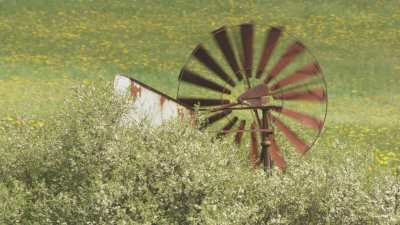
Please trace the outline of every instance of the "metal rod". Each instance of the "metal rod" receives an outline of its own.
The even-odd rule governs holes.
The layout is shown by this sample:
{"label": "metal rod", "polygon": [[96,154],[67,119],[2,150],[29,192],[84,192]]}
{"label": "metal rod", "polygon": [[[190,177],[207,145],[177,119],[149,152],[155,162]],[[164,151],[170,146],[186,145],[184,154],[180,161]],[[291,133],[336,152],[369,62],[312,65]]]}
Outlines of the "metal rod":
{"label": "metal rod", "polygon": [[[265,132],[261,132],[261,152],[260,159],[263,163],[263,165],[265,172],[270,172],[272,168],[272,162],[270,158],[270,155],[268,151],[269,145],[268,139],[269,133]],[[262,111],[262,125],[261,129],[268,129],[268,116],[267,118],[268,113],[268,109],[267,108],[263,108]]]}
{"label": "metal rod", "polygon": [[265,109],[268,110],[278,107],[276,106],[250,106],[248,107],[232,107],[220,108],[211,110],[205,109],[199,109],[199,111],[208,111],[213,112],[225,110],[243,110],[254,109],[252,110],[263,109],[261,110]]}

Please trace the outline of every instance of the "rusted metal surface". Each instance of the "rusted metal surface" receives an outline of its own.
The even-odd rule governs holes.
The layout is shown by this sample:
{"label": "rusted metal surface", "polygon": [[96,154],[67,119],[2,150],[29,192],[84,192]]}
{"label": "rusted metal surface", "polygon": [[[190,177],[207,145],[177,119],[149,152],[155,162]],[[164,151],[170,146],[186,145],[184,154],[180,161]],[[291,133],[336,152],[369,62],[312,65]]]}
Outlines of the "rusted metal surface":
{"label": "rusted metal surface", "polygon": [[230,90],[214,82],[204,78],[197,74],[193,72],[186,69],[184,69],[181,74],[181,81],[189,83],[193,85],[200,86],[206,88],[210,90],[216,91],[221,93],[230,94],[231,92]]}
{"label": "rusted metal surface", "polygon": [[[256,31],[253,23],[243,23],[236,29],[229,29],[224,26],[211,33],[216,45],[214,49],[217,55],[210,51],[202,44],[198,44],[191,54],[189,63],[182,67],[179,79],[179,85],[177,99],[173,98],[137,80],[121,75],[116,77],[114,82],[116,94],[129,94],[135,98],[129,111],[124,118],[125,122],[148,120],[152,126],[157,126],[172,119],[188,119],[195,121],[194,112],[196,108],[207,116],[198,127],[202,130],[206,130],[219,138],[230,136],[238,146],[245,141],[249,151],[250,164],[253,168],[262,163],[265,170],[269,170],[274,165],[283,170],[287,167],[283,154],[278,147],[283,142],[288,142],[299,154],[305,154],[311,147],[319,136],[324,125],[326,110],[324,115],[319,117],[315,115],[314,111],[306,112],[309,106],[318,104],[323,106],[327,104],[327,98],[326,85],[323,79],[321,68],[315,59],[310,62],[293,64],[300,55],[305,53],[306,48],[300,41],[285,42],[290,44],[282,55],[277,57],[271,57],[281,38],[285,37],[282,33],[283,28],[275,27],[265,31],[267,35],[261,38],[256,38]],[[253,48],[257,46],[256,40],[262,40],[263,48],[259,51]],[[276,61],[268,69],[270,73],[263,74],[271,60]],[[296,104],[307,104],[307,108],[302,106],[298,108],[292,106]],[[180,91],[182,86],[187,86],[186,92]],[[286,68],[295,69],[285,74]],[[308,129],[306,135],[302,135],[304,128]],[[193,63],[202,65],[190,67]],[[239,38],[232,42],[231,37]],[[252,78],[254,70],[256,79]],[[239,32],[231,36],[231,32]],[[216,62],[219,58],[224,62]],[[289,107],[283,105],[290,102]],[[254,52],[259,52],[258,57]],[[313,139],[307,139],[310,135]]]}
{"label": "rusted metal surface", "polygon": [[175,99],[148,86],[134,79],[121,75],[117,75],[114,80],[114,89],[117,94],[124,95],[129,94],[135,98],[130,107],[129,112],[125,115],[124,120],[125,124],[133,121],[140,122],[146,119],[152,126],[158,126],[169,120],[177,118],[184,119],[186,116],[188,119],[193,118],[193,114],[192,110],[178,103]]}
{"label": "rusted metal surface", "polygon": [[233,72],[239,81],[243,80],[243,76],[240,71],[239,65],[236,59],[234,51],[230,40],[228,36],[228,33],[225,26],[222,27],[212,32],[213,35],[220,49]]}
{"label": "rusted metal surface", "polygon": [[319,88],[315,89],[302,91],[299,91],[287,92],[272,96],[276,99],[287,100],[292,100],[309,101],[314,102],[312,101],[318,102],[322,102],[326,100],[326,96],[325,91],[326,90]]}
{"label": "rusted metal surface", "polygon": [[281,57],[279,60],[271,70],[268,75],[265,81],[265,83],[269,83],[271,81],[285,68],[299,55],[304,52],[305,48],[305,46],[301,43],[297,41],[292,44],[292,45],[288,47],[286,51]]}
{"label": "rusted metal surface", "polygon": [[291,75],[285,78],[274,84],[271,88],[271,90],[274,90],[282,88],[286,86],[290,85],[306,80],[319,73],[320,69],[319,70],[319,66],[317,63],[313,63],[305,66]]}
{"label": "rusted metal surface", "polygon": [[199,44],[197,48],[194,50],[192,54],[205,66],[210,70],[214,72],[214,74],[234,88],[235,84],[235,83],[231,78],[213,58],[204,47],[203,45]]}
{"label": "rusted metal surface", "polygon": [[[299,40],[280,41],[288,36],[283,34],[283,27],[273,27],[261,32],[261,38],[257,38],[257,34],[254,23],[243,23],[236,27],[230,28],[223,26],[211,33],[215,43],[215,47],[198,44],[190,56],[188,62],[181,70],[177,100],[181,104],[209,114],[200,128],[216,133],[218,137],[232,136],[234,142],[239,146],[243,140],[249,141],[250,153],[250,161],[253,167],[262,163],[267,171],[274,165],[284,170],[287,166],[279,146],[283,142],[288,142],[298,153],[303,154],[308,151],[318,138],[323,128],[326,114],[327,97],[326,86],[321,69],[315,58],[311,56],[311,62],[304,62],[304,58],[307,53],[305,46]],[[280,42],[289,44],[280,56],[273,56]],[[257,51],[256,47],[261,46],[254,42],[262,40],[262,49]],[[320,106],[324,109],[320,115],[315,114]],[[218,79],[207,80],[204,74],[210,79],[210,74]],[[319,105],[314,111],[309,109],[312,105]],[[303,136],[304,128],[308,129],[307,134]],[[180,91],[185,85],[189,87],[184,91]],[[208,69],[208,73],[204,72],[201,68]],[[255,79],[251,79],[255,71]],[[286,102],[290,107],[284,106]],[[202,73],[196,73],[197,69]]]}
{"label": "rusted metal surface", "polygon": [[276,46],[280,36],[282,32],[281,28],[272,27],[269,31],[269,32],[265,40],[265,42],[264,46],[257,70],[256,74],[256,78],[260,78],[264,72],[265,68],[266,67],[273,52]]}
{"label": "rusted metal surface", "polygon": [[243,68],[247,77],[251,77],[252,75],[253,54],[253,49],[254,29],[254,25],[250,23],[245,23],[247,24],[241,24],[240,27],[240,31],[243,50],[243,54],[242,61]]}
{"label": "rusted metal surface", "polygon": [[304,154],[309,148],[309,146],[293,131],[281,121],[281,120],[274,116],[271,116],[271,118],[273,122],[280,131],[286,136],[289,141],[295,148],[300,154]]}
{"label": "rusted metal surface", "polygon": [[257,125],[256,122],[253,122],[251,125],[251,145],[250,152],[249,156],[252,167],[254,168],[257,166],[257,162],[259,157],[259,152],[258,147],[259,149],[259,144],[257,138],[257,133],[255,130]]}

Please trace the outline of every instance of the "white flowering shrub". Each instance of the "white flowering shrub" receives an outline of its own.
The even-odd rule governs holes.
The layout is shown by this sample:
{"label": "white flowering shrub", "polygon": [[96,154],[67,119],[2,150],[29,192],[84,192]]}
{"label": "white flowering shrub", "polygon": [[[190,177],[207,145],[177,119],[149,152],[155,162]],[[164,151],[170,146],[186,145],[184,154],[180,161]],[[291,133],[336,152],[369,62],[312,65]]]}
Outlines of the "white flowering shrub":
{"label": "white flowering shrub", "polygon": [[355,155],[348,161],[328,163],[324,158],[312,157],[302,160],[292,157],[288,159],[290,167],[286,172],[273,171],[271,175],[249,169],[246,159],[240,158],[236,147],[227,141],[210,141],[210,136],[183,124],[171,123],[157,129],[148,128],[145,124],[134,124],[129,127],[121,127],[119,121],[125,110],[123,100],[114,98],[109,85],[79,87],[74,98],[68,101],[60,112],[42,123],[34,123],[2,121],[0,131],[0,224],[7,224],[400,224],[400,175],[370,176]]}

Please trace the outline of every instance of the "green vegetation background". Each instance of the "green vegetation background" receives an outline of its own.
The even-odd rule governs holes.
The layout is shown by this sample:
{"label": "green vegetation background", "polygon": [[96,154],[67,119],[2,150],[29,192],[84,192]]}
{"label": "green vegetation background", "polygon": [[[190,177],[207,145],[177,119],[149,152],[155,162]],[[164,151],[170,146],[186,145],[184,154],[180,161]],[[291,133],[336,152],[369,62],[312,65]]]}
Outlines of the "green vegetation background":
{"label": "green vegetation background", "polygon": [[210,31],[222,25],[233,25],[252,20],[259,26],[282,25],[290,33],[301,39],[318,59],[322,67],[328,83],[329,99],[328,117],[322,142],[335,147],[339,142],[350,148],[356,146],[364,151],[375,152],[381,165],[399,164],[400,128],[400,78],[400,3],[396,1],[367,1],[363,0],[347,1],[342,0],[332,1],[315,0],[311,1],[185,1],[72,0],[68,1],[34,0],[1,0],[0,8],[0,117],[9,120],[18,117],[44,118],[57,110],[64,99],[70,97],[70,87],[78,83],[96,81],[101,77],[111,80],[118,72],[131,75],[175,97],[179,71],[194,46],[208,35]]}
{"label": "green vegetation background", "polygon": [[[189,224],[275,223],[280,224],[369,224],[386,223],[398,224],[400,191],[398,167],[400,163],[400,3],[396,1],[339,0],[335,1],[310,0],[296,1],[200,1],[60,0],[0,0],[0,126],[0,214],[5,224],[24,223],[90,223],[105,224],[134,221],[138,223]],[[319,60],[327,80],[329,100],[328,115],[324,133],[307,157],[289,159],[291,168],[286,173],[265,179],[263,174],[247,170],[243,159],[237,159],[231,144],[226,142],[210,144],[209,137],[189,128],[166,127],[156,131],[135,127],[128,131],[123,130],[114,122],[121,115],[111,97],[111,90],[100,92],[89,84],[103,79],[110,80],[118,73],[128,74],[172,96],[176,94],[178,73],[196,44],[206,38],[210,31],[223,25],[236,25],[245,21],[253,21],[259,26],[280,25],[305,43]],[[84,84],[84,89],[74,95],[72,87]]]}

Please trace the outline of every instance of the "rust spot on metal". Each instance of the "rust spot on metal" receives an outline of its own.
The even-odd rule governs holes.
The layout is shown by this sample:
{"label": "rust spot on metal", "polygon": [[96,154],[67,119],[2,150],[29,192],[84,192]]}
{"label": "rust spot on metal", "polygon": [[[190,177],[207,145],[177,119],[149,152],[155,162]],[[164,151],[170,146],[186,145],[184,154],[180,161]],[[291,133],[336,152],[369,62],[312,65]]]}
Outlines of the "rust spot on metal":
{"label": "rust spot on metal", "polygon": [[189,109],[190,123],[193,127],[194,126],[196,125],[196,120],[194,111],[190,110]]}
{"label": "rust spot on metal", "polygon": [[131,95],[135,97],[140,96],[141,91],[141,87],[140,86],[136,86],[135,83],[132,82],[131,87]]}
{"label": "rust spot on metal", "polygon": [[178,116],[180,120],[183,120],[184,118],[184,113],[182,108],[180,107],[178,107]]}
{"label": "rust spot on metal", "polygon": [[164,104],[167,99],[163,96],[160,96],[160,104],[161,108],[162,108]]}

